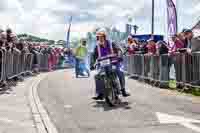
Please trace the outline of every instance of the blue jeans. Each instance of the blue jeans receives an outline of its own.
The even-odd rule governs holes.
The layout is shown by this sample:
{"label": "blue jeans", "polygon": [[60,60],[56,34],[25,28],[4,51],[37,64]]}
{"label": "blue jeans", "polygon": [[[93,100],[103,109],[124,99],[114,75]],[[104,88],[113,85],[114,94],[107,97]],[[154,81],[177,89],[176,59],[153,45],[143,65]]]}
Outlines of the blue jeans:
{"label": "blue jeans", "polygon": [[75,71],[77,77],[79,74],[79,69],[80,59],[76,58],[75,61]]}
{"label": "blue jeans", "polygon": [[119,79],[121,88],[122,90],[125,89],[125,77],[124,72],[122,72],[119,68],[118,70],[117,68],[116,73]]}

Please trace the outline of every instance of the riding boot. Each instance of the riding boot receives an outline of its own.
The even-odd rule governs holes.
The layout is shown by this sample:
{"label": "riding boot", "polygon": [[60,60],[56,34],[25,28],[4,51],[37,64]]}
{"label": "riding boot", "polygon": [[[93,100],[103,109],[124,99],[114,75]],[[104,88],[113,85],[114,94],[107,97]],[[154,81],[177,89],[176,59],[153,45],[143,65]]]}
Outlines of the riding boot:
{"label": "riding boot", "polygon": [[104,98],[103,94],[99,94],[98,96],[92,98],[95,100],[103,100]]}
{"label": "riding boot", "polygon": [[125,97],[127,97],[131,95],[125,91],[127,90],[123,89],[120,91],[122,92],[122,96]]}

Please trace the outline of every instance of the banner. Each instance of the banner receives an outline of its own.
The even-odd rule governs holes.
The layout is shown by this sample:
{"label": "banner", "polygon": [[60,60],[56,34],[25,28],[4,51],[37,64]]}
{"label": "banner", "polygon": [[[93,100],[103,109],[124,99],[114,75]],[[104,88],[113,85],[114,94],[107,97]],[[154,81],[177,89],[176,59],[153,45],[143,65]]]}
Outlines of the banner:
{"label": "banner", "polygon": [[72,17],[71,15],[69,22],[69,26],[67,34],[66,47],[66,48],[70,48],[70,37],[71,25],[72,21]]}
{"label": "banner", "polygon": [[176,34],[177,32],[177,13],[175,4],[175,0],[167,0],[167,9],[168,23],[168,37],[170,37]]}

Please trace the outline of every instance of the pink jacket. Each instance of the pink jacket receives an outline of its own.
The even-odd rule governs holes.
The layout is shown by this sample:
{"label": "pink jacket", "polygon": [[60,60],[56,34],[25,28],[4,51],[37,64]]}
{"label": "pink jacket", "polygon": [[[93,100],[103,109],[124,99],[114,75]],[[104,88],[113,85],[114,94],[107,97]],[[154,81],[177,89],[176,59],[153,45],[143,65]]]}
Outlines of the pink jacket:
{"label": "pink jacket", "polygon": [[174,43],[174,44],[171,50],[173,52],[178,52],[178,49],[184,48],[184,43],[180,40],[176,40]]}

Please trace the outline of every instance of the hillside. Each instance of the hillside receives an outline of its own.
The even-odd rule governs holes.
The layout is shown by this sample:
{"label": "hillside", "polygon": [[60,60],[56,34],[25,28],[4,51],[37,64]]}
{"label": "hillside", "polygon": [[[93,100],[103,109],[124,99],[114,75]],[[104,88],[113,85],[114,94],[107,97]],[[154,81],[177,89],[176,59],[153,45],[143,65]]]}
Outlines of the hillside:
{"label": "hillside", "polygon": [[54,40],[50,40],[46,39],[31,35],[25,34],[20,34],[16,36],[20,39],[22,39],[27,41],[36,42],[48,42],[49,44],[53,44],[56,42]]}

